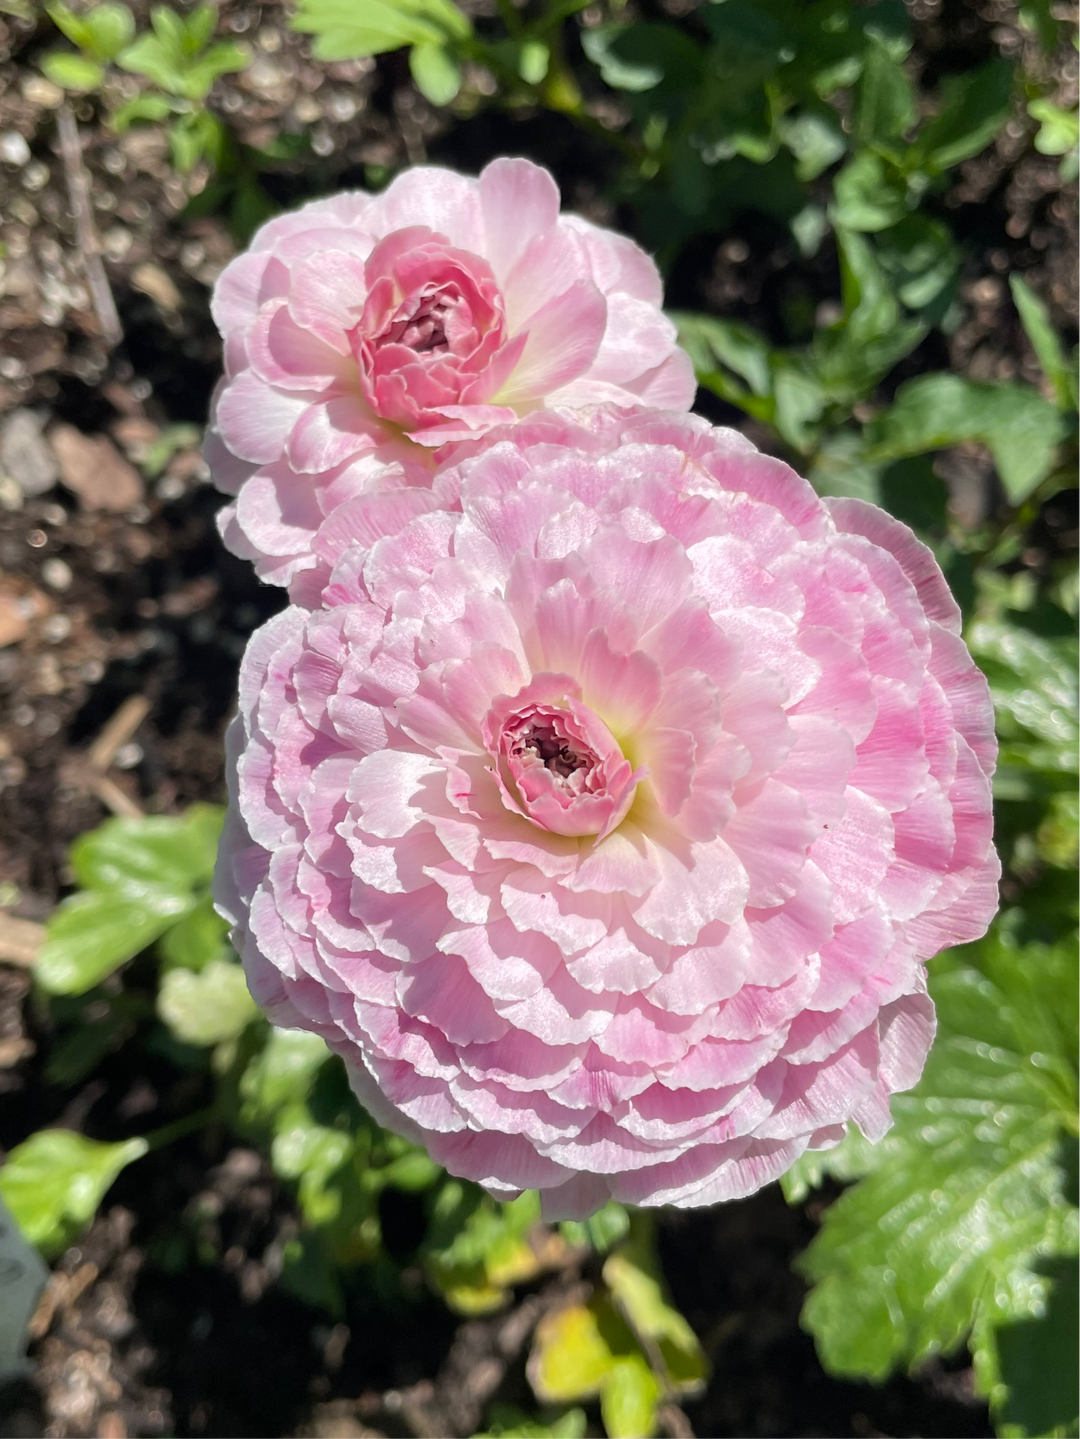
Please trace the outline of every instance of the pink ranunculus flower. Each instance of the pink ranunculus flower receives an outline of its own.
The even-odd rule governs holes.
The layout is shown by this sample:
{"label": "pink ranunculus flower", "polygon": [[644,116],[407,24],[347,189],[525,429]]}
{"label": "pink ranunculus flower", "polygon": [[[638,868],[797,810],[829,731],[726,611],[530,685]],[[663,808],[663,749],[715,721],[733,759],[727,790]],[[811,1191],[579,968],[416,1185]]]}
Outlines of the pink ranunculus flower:
{"label": "pink ranunculus flower", "polygon": [[343,493],[371,480],[363,459],[378,454],[421,475],[433,449],[550,404],[578,406],[604,402],[688,410],[696,389],[691,365],[662,309],[661,281],[653,261],[631,240],[559,211],[559,193],[550,173],[523,159],[498,159],[475,180],[435,167],[404,172],[379,196],[348,192],[274,219],[257,233],[249,250],[226,267],[215,287],[212,309],[225,343],[225,378],[214,401],[207,455],[220,487],[240,497],[224,514],[223,533],[231,549],[255,560],[264,579],[285,583],[308,565],[302,542]]}
{"label": "pink ranunculus flower", "polygon": [[534,415],[450,456],[443,480],[461,506],[422,514],[371,547],[342,539],[318,612],[290,607],[254,636],[242,669],[239,716],[231,733],[232,802],[218,870],[218,904],[231,921],[253,993],[276,1023],[316,1030],[344,1057],[359,1097],[380,1122],[425,1144],[436,1161],[504,1196],[535,1186],[550,1216],[585,1216],[611,1196],[635,1204],[699,1205],[747,1194],[781,1173],[807,1148],[834,1145],[851,1119],[873,1140],[890,1126],[889,1097],[917,1080],[935,1029],[923,962],[944,946],[980,936],[997,906],[989,783],[996,751],[988,689],[959,636],[959,614],[931,553],[900,523],[858,500],[823,501],[783,463],[695,417],[602,407],[591,413]]}

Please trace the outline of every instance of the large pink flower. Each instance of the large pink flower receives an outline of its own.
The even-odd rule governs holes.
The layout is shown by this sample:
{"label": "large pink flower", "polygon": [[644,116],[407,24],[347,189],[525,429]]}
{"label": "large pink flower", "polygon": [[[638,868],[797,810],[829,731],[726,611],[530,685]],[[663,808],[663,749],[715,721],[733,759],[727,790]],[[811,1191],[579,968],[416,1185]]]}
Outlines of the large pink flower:
{"label": "large pink flower", "polygon": [[424,1143],[437,1161],[503,1195],[536,1186],[550,1215],[584,1216],[605,1200],[696,1205],[746,1194],[781,1173],[806,1148],[832,1145],[852,1119],[874,1140],[890,1126],[889,1095],[917,1080],[935,1028],[923,962],[943,946],[981,935],[997,905],[989,778],[996,752],[988,690],[959,636],[959,614],[930,552],[885,513],[852,499],[824,502],[784,464],[694,417],[602,408],[588,416],[535,415],[454,457],[444,478],[462,510],[424,513],[372,546],[342,545],[317,613],[291,607],[255,635],[242,669],[239,716],[231,735],[233,798],[219,869],[219,904],[232,921],[253,993],[277,1023],[316,1030],[345,1058],[358,1094],[379,1121]]}
{"label": "large pink flower", "polygon": [[[427,448],[479,433],[547,404],[585,405],[607,401],[688,409],[696,389],[689,359],[676,347],[674,326],[661,314],[661,283],[654,263],[632,241],[559,211],[559,193],[549,173],[524,159],[498,159],[475,180],[436,167],[409,170],[378,196],[346,193],[272,220],[256,234],[250,249],[227,266],[214,289],[213,313],[225,341],[226,376],[215,400],[208,454],[216,480],[241,500],[225,514],[224,532],[230,547],[257,560],[264,578],[287,582],[303,566],[302,535],[342,492],[366,477],[352,473],[357,458],[398,442],[390,458]],[[257,500],[240,487],[252,475]]]}

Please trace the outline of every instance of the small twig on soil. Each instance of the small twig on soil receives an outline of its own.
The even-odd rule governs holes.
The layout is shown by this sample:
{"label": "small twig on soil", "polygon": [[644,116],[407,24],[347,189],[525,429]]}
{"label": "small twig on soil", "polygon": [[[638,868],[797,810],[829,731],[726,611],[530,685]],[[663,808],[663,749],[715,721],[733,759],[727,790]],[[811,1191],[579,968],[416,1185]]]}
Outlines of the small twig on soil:
{"label": "small twig on soil", "polygon": [[82,253],[88,286],[103,339],[109,349],[115,348],[123,338],[123,332],[115,303],[101,257],[96,227],[90,202],[89,181],[83,157],[77,125],[69,104],[65,101],[59,108],[57,114],[58,135],[71,206],[74,212],[78,243]]}
{"label": "small twig on soil", "polygon": [[27,1333],[33,1338],[41,1338],[48,1332],[57,1311],[71,1308],[81,1296],[99,1276],[98,1266],[86,1261],[73,1274],[55,1273],[51,1276],[36,1311],[27,1327]]}
{"label": "small twig on soil", "polygon": [[32,921],[0,913],[0,962],[26,968],[32,967],[45,936],[45,927]]}
{"label": "small twig on soil", "polygon": [[128,697],[113,715],[90,746],[85,756],[73,768],[73,779],[90,791],[114,814],[128,818],[142,818],[144,811],[107,773],[121,748],[129,741],[152,708],[151,702],[144,696],[136,695]]}
{"label": "small twig on soil", "polygon": [[124,701],[106,724],[87,751],[87,761],[92,768],[104,772],[112,765],[118,752],[129,740],[149,713],[152,706],[150,700],[141,695],[133,695]]}

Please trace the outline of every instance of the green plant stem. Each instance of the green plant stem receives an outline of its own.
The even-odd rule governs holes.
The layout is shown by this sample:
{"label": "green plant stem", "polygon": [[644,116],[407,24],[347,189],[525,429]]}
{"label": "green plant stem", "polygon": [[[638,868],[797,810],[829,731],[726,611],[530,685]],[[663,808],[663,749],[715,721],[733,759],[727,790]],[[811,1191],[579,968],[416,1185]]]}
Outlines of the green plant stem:
{"label": "green plant stem", "polygon": [[523,32],[523,21],[512,0],[496,0],[498,12],[509,35],[513,38],[519,38]]}
{"label": "green plant stem", "polygon": [[150,1153],[209,1125],[219,1117],[216,1104],[205,1108],[166,1124],[144,1136]]}

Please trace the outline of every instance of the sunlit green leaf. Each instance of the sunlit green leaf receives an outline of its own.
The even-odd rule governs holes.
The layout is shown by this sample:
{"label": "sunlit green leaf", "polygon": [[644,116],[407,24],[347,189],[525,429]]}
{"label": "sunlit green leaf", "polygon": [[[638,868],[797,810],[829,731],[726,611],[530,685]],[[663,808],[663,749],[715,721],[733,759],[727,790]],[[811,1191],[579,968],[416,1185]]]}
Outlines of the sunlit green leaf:
{"label": "sunlit green leaf", "polygon": [[156,891],[131,900],[118,892],[84,891],[65,900],[48,920],[46,937],[34,964],[34,976],[43,988],[53,994],[83,994],[124,963],[142,951],[190,910],[192,897]]}
{"label": "sunlit green leaf", "polygon": [[1060,339],[1054,328],[1047,308],[1020,276],[1015,274],[1010,277],[1011,291],[1025,331],[1043,371],[1053,388],[1058,405],[1064,410],[1074,403],[1075,378]]}
{"label": "sunlit green leaf", "polygon": [[1035,147],[1041,153],[1049,155],[1063,155],[1075,148],[1080,140],[1080,113],[1077,109],[1065,110],[1046,99],[1040,98],[1028,103],[1028,113],[1041,124],[1035,139]]}
{"label": "sunlit green leaf", "polygon": [[259,1012],[249,992],[243,972],[239,964],[213,959],[197,972],[184,968],[169,969],[163,976],[157,1002],[158,1014],[177,1038],[186,1043],[202,1047],[213,1045],[236,1038]]}
{"label": "sunlit green leaf", "polygon": [[106,0],[87,11],[82,17],[90,38],[91,53],[99,60],[108,61],[113,60],[123,48],[130,43],[135,32],[135,22],[131,11],[126,5]]}
{"label": "sunlit green leaf", "polygon": [[871,43],[866,54],[858,87],[854,117],[854,131],[856,138],[866,143],[887,142],[899,139],[911,126],[915,117],[915,105],[913,88],[902,67],[881,41],[874,39]]}
{"label": "sunlit green leaf", "polygon": [[1051,471],[1064,428],[1056,408],[1035,391],[1016,384],[990,384],[947,373],[924,375],[901,386],[890,409],[875,423],[872,439],[875,458],[886,460],[927,452],[964,441],[981,440],[991,450],[1006,493],[1014,505],[1026,498]]}
{"label": "sunlit green leaf", "polygon": [[205,896],[182,918],[164,933],[159,942],[159,953],[167,966],[197,971],[202,970],[213,961],[227,959],[231,953],[227,938],[228,925],[214,910],[209,896]]}
{"label": "sunlit green leaf", "polygon": [[147,1152],[147,1142],[139,1137],[113,1144],[88,1139],[69,1130],[49,1129],[40,1131],[10,1151],[0,1173],[0,1192],[27,1239],[48,1256],[60,1252],[88,1225],[107,1190],[124,1167]]}
{"label": "sunlit green leaf", "polygon": [[461,87],[461,72],[444,45],[425,43],[413,46],[409,54],[410,71],[418,89],[431,104],[438,106],[449,105],[459,92]]}
{"label": "sunlit green leaf", "polygon": [[451,0],[300,0],[291,23],[293,28],[317,36],[312,48],[315,58],[328,61],[366,56],[408,45],[441,44],[448,39],[463,39],[471,33],[471,23]]}
{"label": "sunlit green leaf", "polygon": [[657,1420],[656,1409],[660,1394],[660,1386],[643,1355],[637,1354],[618,1358],[601,1383],[600,1395],[601,1415],[609,1439],[647,1439],[655,1433]]}
{"label": "sunlit green leaf", "polygon": [[835,177],[833,215],[836,223],[854,231],[871,232],[883,230],[896,223],[907,213],[903,189],[879,155],[868,149],[860,152],[842,168]]}
{"label": "sunlit green leaf", "polygon": [[1076,1079],[1075,953],[991,939],[980,950],[983,971],[963,967],[937,974],[930,984],[938,1010],[939,1034],[917,1089],[892,1101],[896,1126],[873,1151],[873,1170],[826,1211],[822,1229],[799,1264],[814,1286],[802,1314],[828,1369],[841,1374],[879,1379],[897,1364],[913,1365],[937,1352],[948,1353],[976,1326],[1039,1314],[1048,1285],[1031,1267],[1037,1255],[1076,1252],[1076,1210],[1066,1202],[1060,1161],[1063,1126],[1075,1127]]}
{"label": "sunlit green leaf", "polygon": [[99,88],[104,78],[104,72],[101,65],[85,56],[64,51],[53,51],[44,55],[40,62],[42,72],[49,80],[65,89],[77,92],[89,92]]}

